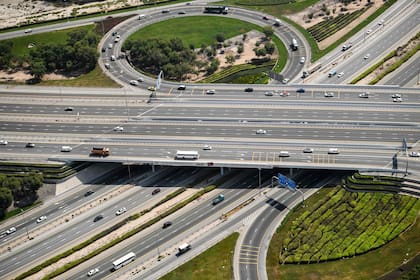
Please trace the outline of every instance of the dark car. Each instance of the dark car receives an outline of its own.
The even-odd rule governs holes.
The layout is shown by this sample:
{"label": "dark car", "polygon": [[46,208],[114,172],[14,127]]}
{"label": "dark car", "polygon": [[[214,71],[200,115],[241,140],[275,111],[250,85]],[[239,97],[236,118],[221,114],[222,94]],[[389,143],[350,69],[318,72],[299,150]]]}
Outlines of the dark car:
{"label": "dark car", "polygon": [[245,92],[253,92],[253,88],[252,88],[248,87],[250,88],[245,88]]}
{"label": "dark car", "polygon": [[162,10],[162,13],[170,13],[170,10]]}
{"label": "dark car", "polygon": [[89,190],[83,195],[86,197],[91,195],[95,192],[93,190]]}
{"label": "dark car", "polygon": [[152,195],[154,195],[160,192],[161,191],[160,188],[157,188],[152,191]]}
{"label": "dark car", "polygon": [[97,216],[96,216],[93,221],[95,222],[99,221],[104,218],[102,214],[101,214]]}
{"label": "dark car", "polygon": [[178,88],[178,90],[185,90],[186,88],[186,86],[184,85],[179,85]]}
{"label": "dark car", "polygon": [[35,146],[35,144],[33,143],[28,143],[24,146],[27,148],[34,148]]}
{"label": "dark car", "polygon": [[102,48],[101,51],[104,52],[107,50],[104,48]]}
{"label": "dark car", "polygon": [[172,222],[168,221],[164,223],[162,228],[164,229],[172,225]]}
{"label": "dark car", "polygon": [[63,110],[66,111],[73,111],[73,107],[67,107]]}
{"label": "dark car", "polygon": [[306,91],[302,88],[300,88],[295,91],[299,93],[303,93]]}

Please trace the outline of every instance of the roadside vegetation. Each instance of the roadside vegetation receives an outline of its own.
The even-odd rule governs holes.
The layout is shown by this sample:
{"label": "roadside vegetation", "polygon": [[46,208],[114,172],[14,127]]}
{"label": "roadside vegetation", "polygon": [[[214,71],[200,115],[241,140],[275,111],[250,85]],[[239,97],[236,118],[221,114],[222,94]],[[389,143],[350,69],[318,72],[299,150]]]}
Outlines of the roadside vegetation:
{"label": "roadside vegetation", "polygon": [[[242,73],[248,77],[242,82],[249,83],[261,80],[261,76],[267,77],[267,73],[260,74],[263,71],[247,71],[256,68],[263,68],[270,71],[276,63],[268,57],[277,49],[281,54],[279,61],[276,65],[275,70],[280,71],[287,62],[287,50],[281,41],[274,37],[271,26],[261,27],[235,19],[223,17],[205,16],[190,16],[166,21],[147,26],[131,35],[124,45],[124,51],[129,50],[131,60],[136,67],[142,71],[155,75],[162,69],[166,79],[183,80],[191,75],[199,75],[203,73],[207,77],[205,82],[241,82]],[[265,35],[265,39],[260,41],[254,48],[255,58],[248,63],[237,65],[232,65],[243,53],[243,42],[230,43],[230,38],[243,34],[243,41],[246,41],[246,32],[257,30]],[[226,57],[226,62],[231,65],[221,71],[217,71],[221,63],[215,55],[234,45],[236,46],[237,53]],[[155,34],[159,34],[158,39]]]}
{"label": "roadside vegetation", "polygon": [[235,250],[235,245],[240,233],[235,232],[226,238],[188,262],[160,278],[160,280],[180,280],[187,279],[192,280],[233,279],[233,254]]}
{"label": "roadside vegetation", "polygon": [[355,78],[349,83],[355,84],[364,79],[375,72],[374,78],[371,79],[367,82],[371,85],[376,84],[386,76],[395,70],[405,62],[415,55],[420,49],[420,33],[417,33],[414,37],[410,39],[407,43],[390,52],[389,54]]}
{"label": "roadside vegetation", "polygon": [[41,202],[38,199],[37,191],[42,186],[44,182],[52,182],[69,176],[86,167],[89,164],[82,164],[74,163],[70,165],[48,164],[25,164],[6,162],[0,163],[0,221],[19,214],[32,208]]}
{"label": "roadside vegetation", "polygon": [[[412,197],[393,194],[358,192],[348,192],[340,187],[322,188],[305,202],[305,207],[297,207],[290,213],[274,235],[270,245],[267,260],[267,270],[269,279],[306,279],[307,275],[313,275],[312,279],[373,279],[392,269],[397,266],[405,259],[410,259],[420,251],[420,238],[414,234],[420,225],[417,221],[413,226],[420,209],[420,200]],[[374,185],[374,178],[362,177],[358,178],[366,184]],[[392,179],[388,181],[380,186],[392,185]],[[399,180],[393,181],[398,186]]]}

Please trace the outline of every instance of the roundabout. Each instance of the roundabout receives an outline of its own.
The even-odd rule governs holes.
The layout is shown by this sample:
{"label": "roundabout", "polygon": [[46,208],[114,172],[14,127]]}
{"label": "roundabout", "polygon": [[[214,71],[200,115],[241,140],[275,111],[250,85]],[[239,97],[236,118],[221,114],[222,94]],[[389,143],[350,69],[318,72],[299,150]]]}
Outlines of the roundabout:
{"label": "roundabout", "polygon": [[[131,85],[133,89],[136,88],[148,89],[152,86],[157,90],[167,91],[172,89],[177,86],[177,83],[164,80],[159,78],[155,79],[140,73],[133,67],[126,58],[126,54],[122,50],[123,42],[129,38],[132,34],[145,27],[159,22],[182,17],[197,16],[202,16],[206,6],[202,5],[175,6],[169,10],[154,10],[150,12],[134,16],[117,25],[104,36],[99,45],[100,52],[99,64],[105,73],[118,83],[125,87]],[[229,9],[229,13],[220,15],[212,14],[204,14],[207,16],[235,18],[262,27],[269,25],[275,31],[273,35],[281,40],[284,45],[288,46],[287,52],[288,52],[287,62],[281,74],[275,75],[278,81],[280,81],[287,77],[290,80],[301,74],[303,69],[306,64],[301,62],[301,57],[307,57],[306,62],[310,61],[308,48],[304,47],[307,45],[302,36],[288,26],[282,23],[278,27],[278,22],[274,20],[266,20],[267,17],[262,14],[238,8]],[[210,85],[202,84],[194,84],[194,88],[203,90],[208,89]],[[298,50],[293,50],[290,45],[294,38],[299,46]],[[140,82],[136,85],[131,81],[138,81]]]}

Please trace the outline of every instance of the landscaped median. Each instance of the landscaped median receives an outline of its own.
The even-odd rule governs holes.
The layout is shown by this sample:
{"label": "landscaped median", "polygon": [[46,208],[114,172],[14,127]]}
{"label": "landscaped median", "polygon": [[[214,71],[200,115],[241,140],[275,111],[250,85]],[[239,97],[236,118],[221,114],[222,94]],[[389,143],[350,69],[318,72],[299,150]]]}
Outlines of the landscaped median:
{"label": "landscaped median", "polygon": [[[213,185],[199,190],[191,189],[181,188],[170,194],[160,201],[151,207],[131,216],[107,229],[91,238],[64,252],[52,258],[24,273],[18,276],[16,279],[23,279],[36,273],[40,275],[35,275],[39,279],[50,279],[59,275],[71,269],[106,250],[156,223],[190,203],[208,192],[213,190],[217,187]],[[178,196],[183,201],[164,206],[163,204],[167,202]],[[141,217],[147,221],[133,227],[131,222]],[[185,197],[181,197],[183,192]],[[149,218],[146,214],[150,214]],[[113,236],[109,236],[112,232]]]}
{"label": "landscaped median", "polygon": [[[321,189],[305,202],[305,208],[296,208],[291,211],[273,237],[268,251],[267,266],[268,279],[306,279],[307,275],[313,275],[317,280],[319,275],[324,279],[374,279],[401,264],[402,259],[409,259],[415,256],[420,250],[418,238],[414,236],[411,228],[419,225],[413,225],[420,211],[420,200],[412,197],[395,194],[388,194],[380,192],[350,192],[338,186]],[[399,178],[387,177],[381,178],[365,175],[356,174],[348,177],[351,181],[361,183],[372,188],[376,185],[381,190],[392,184],[396,185],[400,184]],[[398,238],[403,233],[405,245],[403,250],[398,249],[401,245]],[[398,250],[398,255],[392,252]],[[394,242],[399,245],[394,246]],[[369,253],[369,257],[364,256]]]}

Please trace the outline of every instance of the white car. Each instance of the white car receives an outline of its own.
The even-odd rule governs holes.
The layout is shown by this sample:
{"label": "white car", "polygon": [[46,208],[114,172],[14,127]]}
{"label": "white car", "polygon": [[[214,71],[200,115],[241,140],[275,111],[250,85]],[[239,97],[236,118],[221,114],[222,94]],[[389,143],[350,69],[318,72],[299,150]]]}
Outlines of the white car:
{"label": "white car", "polygon": [[307,148],[304,148],[302,152],[305,153],[313,153],[314,149],[313,151],[313,148],[305,147]]}
{"label": "white car", "polygon": [[273,96],[273,92],[272,91],[268,91],[263,94],[266,96]]}
{"label": "white car", "polygon": [[135,86],[139,85],[139,82],[135,80],[130,80],[130,82],[129,83],[134,86]]}
{"label": "white car", "polygon": [[393,98],[393,102],[398,102],[398,103],[403,101],[404,100],[400,97],[395,97],[397,98]]}
{"label": "white car", "polygon": [[305,57],[301,57],[300,59],[300,63],[303,64],[305,63]]}
{"label": "white car", "polygon": [[343,76],[344,74],[344,72],[339,72],[341,73],[337,74],[337,78],[339,78]]}
{"label": "white car", "polygon": [[372,32],[372,29],[368,29],[366,32],[367,36],[368,35]]}
{"label": "white car", "polygon": [[203,150],[212,150],[212,146],[208,145],[204,145]]}
{"label": "white car", "polygon": [[111,61],[115,61],[116,59],[115,55],[111,55],[110,57]]}
{"label": "white car", "polygon": [[6,229],[6,234],[8,235],[13,233],[16,232],[16,228],[14,227],[9,228],[7,231]]}
{"label": "white car", "polygon": [[286,78],[282,80],[283,85],[284,84],[287,84],[289,80],[290,79]]}
{"label": "white car", "polygon": [[258,129],[257,131],[256,129],[256,134],[266,134],[267,132],[267,131],[262,129]]}
{"label": "white car", "polygon": [[359,98],[369,98],[369,93],[368,92],[364,92],[359,94]]}
{"label": "white car", "polygon": [[325,92],[324,95],[324,97],[334,97],[334,93],[332,92]]}
{"label": "white car", "polygon": [[383,25],[384,21],[382,18],[378,23],[378,25]]}
{"label": "white car", "polygon": [[410,157],[420,157],[420,153],[413,151],[412,150],[409,154]]}
{"label": "white car", "polygon": [[97,268],[93,268],[95,269],[91,269],[87,274],[87,276],[90,276],[88,277],[92,276],[98,272],[99,272],[99,269]]}
{"label": "white car", "polygon": [[61,152],[71,152],[72,151],[72,147],[68,146],[62,146],[61,148]]}
{"label": "white car", "polygon": [[37,219],[37,223],[41,223],[43,221],[47,219],[47,216],[42,216]]}
{"label": "white car", "polygon": [[290,155],[288,151],[280,151],[279,156],[280,157],[289,157]]}
{"label": "white car", "polygon": [[32,31],[32,29],[27,29],[23,32],[26,33],[31,33]]}
{"label": "white car", "polygon": [[122,214],[126,212],[128,210],[124,207],[121,208],[116,211],[116,214],[117,216]]}
{"label": "white car", "polygon": [[106,69],[110,69],[110,64],[108,63],[104,63],[104,65]]}
{"label": "white car", "polygon": [[113,128],[113,131],[119,132],[123,132],[124,130],[125,129],[121,126],[117,126]]}
{"label": "white car", "polygon": [[401,98],[401,95],[399,94],[395,94],[391,95],[391,98]]}
{"label": "white car", "polygon": [[209,90],[206,90],[206,94],[215,94],[215,90],[213,89]]}
{"label": "white car", "polygon": [[8,141],[6,140],[0,140],[0,145],[7,145],[8,143]]}
{"label": "white car", "polygon": [[278,94],[282,97],[285,97],[290,96],[290,93],[285,91],[281,92]]}
{"label": "white car", "polygon": [[328,153],[329,154],[339,154],[339,150],[336,148],[329,148]]}
{"label": "white car", "polygon": [[109,43],[108,46],[109,49],[112,49],[113,48],[113,44],[111,43]]}
{"label": "white car", "polygon": [[366,54],[364,57],[365,61],[366,60],[370,57],[370,54]]}

